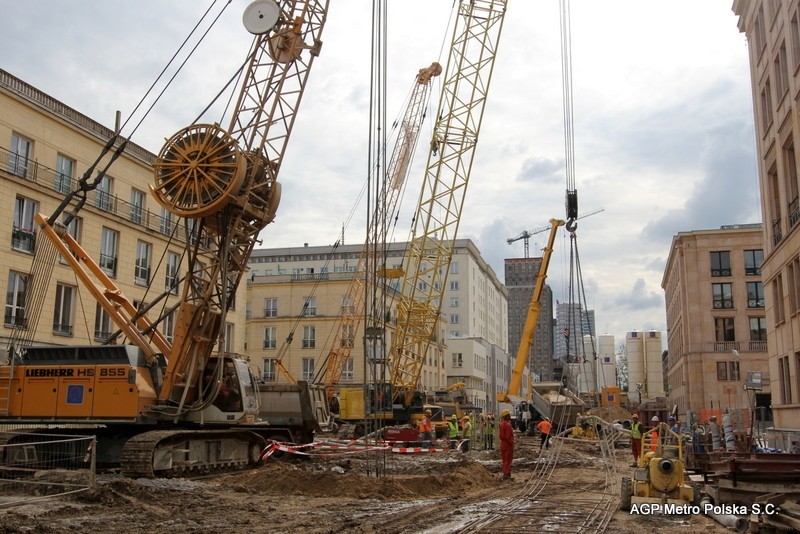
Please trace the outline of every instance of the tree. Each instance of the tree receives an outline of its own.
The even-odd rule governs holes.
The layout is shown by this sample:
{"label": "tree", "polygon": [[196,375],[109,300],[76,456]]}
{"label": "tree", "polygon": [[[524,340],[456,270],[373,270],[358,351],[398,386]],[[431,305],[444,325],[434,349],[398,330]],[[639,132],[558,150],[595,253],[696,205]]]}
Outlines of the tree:
{"label": "tree", "polygon": [[623,343],[617,347],[616,358],[616,379],[621,391],[625,392],[629,391],[628,384],[628,363],[625,344]]}

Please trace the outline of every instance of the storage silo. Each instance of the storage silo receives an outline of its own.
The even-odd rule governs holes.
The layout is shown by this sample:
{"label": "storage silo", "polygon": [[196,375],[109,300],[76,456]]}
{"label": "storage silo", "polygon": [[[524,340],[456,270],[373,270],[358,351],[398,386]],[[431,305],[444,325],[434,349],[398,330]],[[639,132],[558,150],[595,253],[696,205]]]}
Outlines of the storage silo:
{"label": "storage silo", "polygon": [[598,389],[608,386],[617,386],[616,372],[617,368],[614,340],[614,336],[609,334],[598,335],[597,360]]}
{"label": "storage silo", "polygon": [[662,359],[663,350],[661,332],[659,331],[650,331],[645,334],[645,349],[644,351],[648,398],[652,399],[664,396],[664,377]]}
{"label": "storage silo", "polygon": [[[647,399],[644,363],[644,349],[643,332],[633,332],[626,333],[626,340],[625,353],[627,358],[628,380],[628,397],[630,401],[639,402]],[[641,400],[638,393],[641,392]]]}

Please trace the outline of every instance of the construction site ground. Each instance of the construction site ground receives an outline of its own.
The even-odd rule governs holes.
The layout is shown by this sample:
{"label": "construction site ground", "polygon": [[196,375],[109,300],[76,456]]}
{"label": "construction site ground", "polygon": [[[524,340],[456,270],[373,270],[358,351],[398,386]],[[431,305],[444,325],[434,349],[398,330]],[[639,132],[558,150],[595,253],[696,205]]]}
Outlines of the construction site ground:
{"label": "construction site ground", "polygon": [[[369,460],[360,455],[335,455],[301,459],[295,458],[271,459],[255,470],[199,478],[136,480],[112,473],[98,473],[96,490],[65,496],[31,501],[0,509],[0,533],[125,532],[148,532],[159,531],[179,533],[216,532],[391,533],[422,532],[457,532],[478,515],[505,514],[503,503],[519,491],[539,461],[539,438],[518,435],[512,481],[501,481],[499,450],[416,454],[373,453]],[[564,508],[569,509],[569,496],[578,491],[602,491],[605,484],[603,461],[596,444],[566,442],[546,487],[550,498],[564,493]],[[706,516],[633,515],[616,510],[605,532],[614,533],[638,533],[677,529],[688,532],[720,533],[729,531]],[[618,477],[631,475],[629,448],[616,449]],[[370,466],[386,466],[386,476],[379,477],[366,475],[367,460]]]}

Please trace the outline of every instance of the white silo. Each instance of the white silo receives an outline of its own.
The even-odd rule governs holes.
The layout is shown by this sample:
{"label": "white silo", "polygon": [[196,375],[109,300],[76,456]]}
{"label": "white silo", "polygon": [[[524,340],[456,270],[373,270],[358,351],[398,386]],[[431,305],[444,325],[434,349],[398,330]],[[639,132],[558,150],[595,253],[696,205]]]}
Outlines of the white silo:
{"label": "white silo", "polygon": [[664,396],[664,379],[662,360],[663,348],[661,335],[661,331],[650,331],[645,333],[645,368],[647,383],[648,398],[652,399]]}
{"label": "white silo", "polygon": [[580,391],[584,393],[599,391],[595,377],[594,353],[596,350],[596,345],[593,351],[592,340],[592,336],[588,335],[583,335],[583,347],[585,358],[586,359],[580,362],[580,371],[582,378],[583,385]]}
{"label": "white silo", "polygon": [[598,335],[597,360],[598,389],[602,390],[603,387],[610,386],[617,386],[616,373],[617,366],[616,364],[615,343],[614,336],[609,334]]}
{"label": "white silo", "polygon": [[[647,399],[644,363],[644,349],[643,332],[633,332],[626,333],[626,340],[625,353],[627,358],[628,378],[628,398],[633,402],[639,402]],[[641,399],[639,394],[641,392]]]}

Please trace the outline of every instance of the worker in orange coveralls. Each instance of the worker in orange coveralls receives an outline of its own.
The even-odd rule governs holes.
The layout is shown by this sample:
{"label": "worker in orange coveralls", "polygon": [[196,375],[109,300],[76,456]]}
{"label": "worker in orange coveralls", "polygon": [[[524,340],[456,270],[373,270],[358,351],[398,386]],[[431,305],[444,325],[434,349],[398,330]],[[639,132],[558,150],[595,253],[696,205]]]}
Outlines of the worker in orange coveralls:
{"label": "worker in orange coveralls", "polygon": [[501,421],[499,430],[500,448],[503,475],[502,480],[512,480],[511,473],[511,466],[514,454],[514,430],[511,424],[511,417],[509,409],[504,409],[501,414]]}

